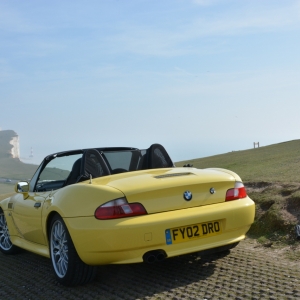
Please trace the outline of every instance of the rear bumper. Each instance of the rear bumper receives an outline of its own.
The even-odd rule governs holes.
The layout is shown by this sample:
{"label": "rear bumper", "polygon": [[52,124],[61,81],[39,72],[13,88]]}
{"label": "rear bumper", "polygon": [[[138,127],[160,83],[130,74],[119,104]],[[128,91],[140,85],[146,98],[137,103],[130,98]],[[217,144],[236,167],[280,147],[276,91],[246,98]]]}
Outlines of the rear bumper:
{"label": "rear bumper", "polygon": [[[143,262],[143,256],[146,252],[159,249],[165,251],[168,257],[176,256],[213,248],[238,242],[244,239],[246,234],[254,220],[255,210],[255,204],[249,197],[239,200],[211,205],[155,214],[123,219],[99,221],[93,217],[69,218],[64,219],[80,258],[86,263],[91,265],[132,263]],[[206,222],[210,222],[218,219],[222,225],[222,233],[218,235],[209,237],[202,237],[185,242],[175,244],[167,245],[165,234],[166,229]]]}

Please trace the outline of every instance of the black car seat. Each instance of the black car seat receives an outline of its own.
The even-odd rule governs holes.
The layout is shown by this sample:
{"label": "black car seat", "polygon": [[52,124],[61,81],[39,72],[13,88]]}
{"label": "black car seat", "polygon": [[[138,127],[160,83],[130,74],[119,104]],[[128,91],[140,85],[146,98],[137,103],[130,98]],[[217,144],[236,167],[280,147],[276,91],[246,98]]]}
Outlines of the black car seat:
{"label": "black car seat", "polygon": [[103,176],[109,175],[110,173],[109,169],[101,155],[96,149],[88,149],[83,154],[82,158],[77,159],[74,163],[71,171],[64,184],[64,186],[76,183],[80,181],[87,180],[91,178],[95,178]]}
{"label": "black car seat", "polygon": [[147,151],[147,164],[149,169],[160,168],[169,168],[174,167],[174,164],[171,159],[167,152],[163,146],[159,144],[152,144]]}
{"label": "black car seat", "polygon": [[64,186],[76,183],[79,179],[81,175],[81,168],[82,158],[78,158],[74,163],[71,171],[66,180],[64,184]]}
{"label": "black car seat", "polygon": [[82,176],[87,179],[91,177],[95,178],[103,176],[110,175],[111,173],[108,167],[100,153],[95,149],[89,149],[84,152],[83,157],[83,165]]}

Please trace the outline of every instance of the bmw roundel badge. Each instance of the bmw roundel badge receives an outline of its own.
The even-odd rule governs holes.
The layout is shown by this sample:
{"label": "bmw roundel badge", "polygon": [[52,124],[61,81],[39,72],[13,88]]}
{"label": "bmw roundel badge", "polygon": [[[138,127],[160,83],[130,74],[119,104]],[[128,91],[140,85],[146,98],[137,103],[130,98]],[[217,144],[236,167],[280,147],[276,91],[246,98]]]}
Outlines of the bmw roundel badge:
{"label": "bmw roundel badge", "polygon": [[183,195],[183,196],[186,201],[190,201],[192,198],[192,193],[189,191],[185,191]]}

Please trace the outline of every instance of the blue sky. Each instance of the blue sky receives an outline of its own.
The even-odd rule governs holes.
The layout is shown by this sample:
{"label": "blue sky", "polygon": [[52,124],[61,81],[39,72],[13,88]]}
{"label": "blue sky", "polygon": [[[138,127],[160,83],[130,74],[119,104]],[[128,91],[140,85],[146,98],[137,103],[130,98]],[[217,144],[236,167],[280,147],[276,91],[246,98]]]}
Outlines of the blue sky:
{"label": "blue sky", "polygon": [[252,148],[255,141],[263,146],[300,138],[300,1],[252,0],[148,0],[30,1],[0,0],[0,126],[2,130],[9,129],[15,130],[20,138],[21,156],[26,160],[33,146],[34,162],[39,163],[47,154],[65,150],[90,147],[115,146],[127,146],[146,148],[153,143],[162,143],[175,161],[184,160]]}

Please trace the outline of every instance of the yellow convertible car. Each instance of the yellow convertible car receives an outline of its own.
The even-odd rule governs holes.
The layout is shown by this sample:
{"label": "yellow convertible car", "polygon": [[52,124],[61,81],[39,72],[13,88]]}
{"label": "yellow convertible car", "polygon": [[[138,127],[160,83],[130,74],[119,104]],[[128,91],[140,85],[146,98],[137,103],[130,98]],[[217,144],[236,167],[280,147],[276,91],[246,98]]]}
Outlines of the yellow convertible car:
{"label": "yellow convertible car", "polygon": [[247,232],[254,220],[255,208],[254,202],[248,197],[240,177],[232,171],[217,168],[205,169],[198,169],[188,166],[179,168],[175,167],[164,147],[157,143],[144,150],[133,148],[96,148],[61,152],[47,156],[43,161],[30,181],[20,181],[15,186],[16,194],[0,202],[0,250],[5,254],[14,254],[21,248],[51,258],[54,273],[59,283],[70,286],[87,283],[94,279],[98,265],[109,264],[123,264],[143,262],[152,263],[171,257],[194,252],[204,253],[231,249],[244,239]]}

